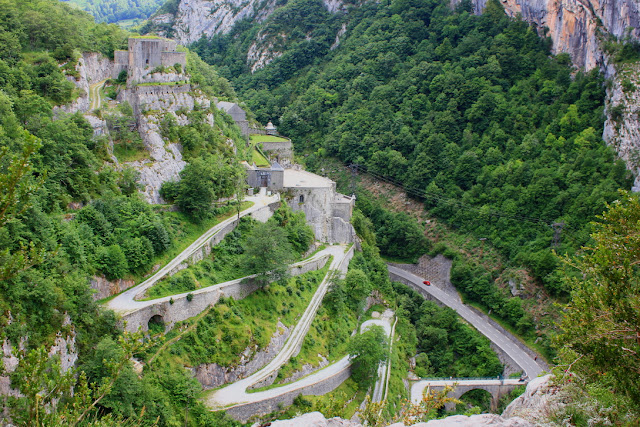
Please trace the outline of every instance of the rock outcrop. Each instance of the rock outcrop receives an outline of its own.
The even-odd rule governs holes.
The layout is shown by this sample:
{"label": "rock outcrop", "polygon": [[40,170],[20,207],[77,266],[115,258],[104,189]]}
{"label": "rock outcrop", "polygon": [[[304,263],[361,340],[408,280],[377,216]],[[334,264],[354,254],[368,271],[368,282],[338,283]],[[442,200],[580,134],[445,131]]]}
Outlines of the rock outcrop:
{"label": "rock outcrop", "polygon": [[[553,40],[552,50],[555,54],[565,52],[570,55],[575,66],[587,70],[598,68],[604,72],[606,77],[614,80],[613,86],[607,89],[607,120],[603,134],[603,138],[606,143],[612,145],[636,177],[634,191],[640,191],[640,173],[637,155],[640,145],[638,118],[636,107],[640,95],[637,89],[623,90],[622,83],[626,80],[638,81],[636,77],[627,77],[628,73],[637,76],[637,67],[630,73],[631,66],[614,66],[604,50],[604,42],[611,38],[619,40],[629,39],[640,40],[640,3],[636,0],[500,0],[508,16],[514,17],[519,15],[525,20],[536,25],[541,33],[548,29],[547,35]],[[472,0],[474,13],[481,13],[487,4],[487,0]],[[451,0],[453,5],[459,4],[462,0]]]}
{"label": "rock outcrop", "polygon": [[68,77],[68,80],[74,83],[78,89],[79,95],[75,101],[66,105],[54,107],[54,114],[58,114],[61,112],[72,114],[78,112],[85,113],[89,111],[90,107],[90,86],[98,83],[111,77],[113,70],[113,62],[100,53],[84,53],[78,62],[75,68],[80,78]]}
{"label": "rock outcrop", "polygon": [[528,420],[537,425],[545,423],[551,407],[555,405],[555,397],[557,393],[557,388],[551,384],[552,375],[547,375],[535,379],[530,382],[523,394],[511,402],[503,412],[502,416],[507,418],[514,417],[520,417]]}
{"label": "rock outcrop", "polygon": [[[264,2],[253,0],[249,1],[237,0],[180,0],[175,14],[161,14],[150,19],[159,28],[166,28],[168,24],[172,29],[172,38],[181,44],[187,45],[196,41],[203,37],[209,38],[216,34],[227,34],[238,21],[249,18],[255,21],[263,21],[276,9],[276,0],[268,0]],[[169,36],[168,32],[160,30],[161,35]]]}
{"label": "rock outcrop", "polygon": [[[553,53],[568,52],[577,67],[589,70],[596,67],[602,67],[606,65],[606,59],[602,49],[602,42],[608,33],[622,40],[627,34],[635,39],[640,39],[640,4],[635,0],[501,0],[506,12],[509,16],[521,15],[524,20],[536,24],[539,29],[548,28],[548,36],[553,40]],[[480,13],[484,10],[487,0],[472,0],[475,12]],[[460,0],[451,0],[454,5],[460,3]]]}
{"label": "rock outcrop", "polygon": [[633,191],[640,192],[640,64],[625,64],[620,66],[607,91],[607,100],[606,104],[607,118],[604,125],[603,138],[608,144],[614,147],[619,157],[623,159],[636,178],[634,184]]}
{"label": "rock outcrop", "polygon": [[195,378],[199,381],[205,390],[210,389],[245,378],[257,371],[264,366],[277,355],[284,345],[291,332],[292,328],[288,328],[278,321],[277,330],[273,335],[269,344],[265,349],[258,351],[256,347],[249,347],[242,352],[241,358],[237,365],[232,367],[219,366],[217,363],[200,365],[194,369]]}
{"label": "rock outcrop", "polygon": [[[458,415],[438,420],[434,420],[424,423],[417,423],[410,426],[413,427],[480,427],[484,426],[499,427],[534,427],[532,424],[520,418],[512,418],[506,419],[500,416],[493,414],[483,414],[470,416]],[[332,418],[328,419],[318,412],[311,412],[289,420],[280,420],[270,423],[271,427],[296,427],[300,426],[311,427],[363,427],[360,423],[353,422],[339,418]],[[396,423],[388,427],[409,427],[401,423]]]}

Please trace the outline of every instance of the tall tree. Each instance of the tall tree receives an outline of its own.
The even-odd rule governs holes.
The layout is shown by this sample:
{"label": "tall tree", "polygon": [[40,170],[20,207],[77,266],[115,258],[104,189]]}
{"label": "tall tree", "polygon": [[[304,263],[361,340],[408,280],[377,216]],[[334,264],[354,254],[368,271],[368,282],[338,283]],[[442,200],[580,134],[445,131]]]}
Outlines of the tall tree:
{"label": "tall tree", "polygon": [[562,361],[568,365],[567,371],[587,383],[598,382],[608,383],[615,392],[625,394],[640,406],[640,204],[638,197],[622,191],[619,199],[612,203],[601,217],[602,222],[594,223],[595,230],[591,235],[594,242],[592,246],[585,248],[585,254],[564,261],[579,272],[565,278],[571,289],[571,300],[567,306],[561,326],[562,331],[557,341]]}

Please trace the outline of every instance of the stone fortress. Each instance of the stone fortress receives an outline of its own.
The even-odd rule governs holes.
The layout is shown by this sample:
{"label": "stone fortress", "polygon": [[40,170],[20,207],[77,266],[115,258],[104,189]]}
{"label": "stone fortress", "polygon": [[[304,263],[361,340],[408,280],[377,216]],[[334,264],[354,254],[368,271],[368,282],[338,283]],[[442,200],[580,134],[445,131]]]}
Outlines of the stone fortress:
{"label": "stone fortress", "polygon": [[112,77],[116,79],[122,71],[126,69],[128,76],[128,83],[143,83],[147,81],[151,72],[159,67],[174,67],[177,63],[181,65],[183,70],[186,66],[186,52],[181,52],[177,51],[177,43],[172,40],[155,37],[130,37],[128,40],[128,51],[114,51],[114,58],[115,64]]}
{"label": "stone fortress", "polygon": [[274,191],[278,191],[293,211],[302,211],[306,214],[307,223],[313,228],[316,239],[320,241],[332,243],[352,243],[356,241],[355,231],[350,221],[355,203],[355,196],[347,196],[336,192],[336,183],[327,178],[302,170],[297,167],[285,169],[276,162],[272,162],[269,168],[261,168],[244,163],[247,170],[247,182],[250,187],[259,187]]}

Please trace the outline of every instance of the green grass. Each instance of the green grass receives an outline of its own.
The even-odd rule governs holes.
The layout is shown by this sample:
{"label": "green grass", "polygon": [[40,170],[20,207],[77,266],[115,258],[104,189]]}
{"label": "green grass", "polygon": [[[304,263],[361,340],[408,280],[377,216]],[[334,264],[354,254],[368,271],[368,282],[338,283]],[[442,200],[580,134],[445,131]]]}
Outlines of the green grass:
{"label": "green grass", "polygon": [[265,135],[253,134],[251,135],[250,136],[250,141],[252,144],[256,144],[264,142],[288,142],[289,140],[285,138],[269,135]]}
{"label": "green grass", "polygon": [[322,360],[318,355],[323,355],[332,363],[347,355],[347,347],[352,331],[358,328],[358,320],[356,314],[347,309],[338,315],[329,311],[323,302],[316,315],[303,342],[299,354],[288,361],[279,371],[275,383],[282,385],[285,379],[301,369],[306,363],[316,368]]}
{"label": "green grass", "polygon": [[252,162],[256,164],[257,167],[269,167],[270,165],[267,159],[255,148],[252,151]]}
{"label": "green grass", "polygon": [[237,364],[246,348],[257,345],[261,349],[267,346],[276,330],[278,320],[289,328],[296,324],[328,270],[328,264],[323,269],[306,273],[301,275],[273,283],[236,302],[231,298],[222,299],[204,316],[199,321],[196,328],[188,332],[165,352],[179,359],[183,365],[193,367],[205,363],[217,363],[222,366],[233,366]]}
{"label": "green grass", "polygon": [[133,144],[114,143],[113,154],[115,155],[119,162],[131,162],[138,161],[149,158],[149,153],[142,144],[138,144],[132,143]]}
{"label": "green grass", "polygon": [[138,39],[163,39],[165,38],[157,36],[149,35],[129,35],[129,38]]}

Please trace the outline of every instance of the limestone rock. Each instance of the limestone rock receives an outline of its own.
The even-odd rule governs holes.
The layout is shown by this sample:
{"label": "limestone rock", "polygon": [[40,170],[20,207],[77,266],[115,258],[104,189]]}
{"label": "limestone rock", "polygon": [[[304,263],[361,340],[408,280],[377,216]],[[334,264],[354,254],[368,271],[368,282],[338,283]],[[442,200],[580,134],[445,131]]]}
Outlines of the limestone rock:
{"label": "limestone rock", "polygon": [[320,412],[311,412],[289,420],[280,420],[271,422],[271,427],[298,427],[302,426],[309,427],[360,427],[360,424],[339,418],[326,419]]}
{"label": "limestone rock", "polygon": [[73,114],[77,112],[85,113],[89,110],[90,104],[89,93],[90,89],[90,85],[100,82],[111,77],[114,63],[100,53],[83,53],[76,66],[76,70],[80,77],[77,81],[74,77],[68,77],[68,80],[74,83],[79,90],[79,97],[73,102],[66,105],[54,107],[54,117],[56,117],[61,113],[66,113]]}
{"label": "limestone rock", "polygon": [[521,417],[536,423],[543,423],[556,394],[557,390],[550,382],[552,375],[547,375],[533,380],[528,384],[525,392],[509,404],[502,414],[503,417]]}
{"label": "limestone rock", "polygon": [[[539,29],[546,27],[550,28],[548,34],[552,39],[554,53],[566,52],[570,54],[574,64],[580,68],[590,69],[604,66],[606,61],[600,44],[599,33],[603,30],[621,39],[625,36],[625,32],[630,30],[630,36],[635,39],[640,39],[640,3],[635,0],[501,0],[506,12],[510,16],[521,15],[524,20],[536,24]],[[487,0],[472,0],[475,12],[480,14],[486,5]],[[460,0],[451,0],[454,5],[460,3]]]}
{"label": "limestone rock", "polygon": [[[518,417],[506,419],[495,414],[480,414],[471,416],[457,415],[438,420],[432,420],[426,423],[418,423],[413,425],[412,427],[480,427],[484,426],[503,427],[533,427],[533,424]],[[395,424],[388,427],[404,427],[404,424]]]}
{"label": "limestone rock", "polygon": [[171,23],[174,30],[174,38],[179,44],[187,45],[198,40],[203,36],[209,38],[214,35],[228,33],[237,21],[250,18],[255,21],[263,21],[276,9],[276,1],[268,0],[264,5],[261,1],[225,0],[180,0],[176,15],[164,14],[152,18],[152,22],[162,29],[162,24]]}
{"label": "limestone rock", "polygon": [[633,190],[640,192],[640,64],[625,64],[619,68],[612,80],[612,84],[607,90],[607,99],[606,103],[607,119],[604,126],[603,140],[614,147],[620,158],[624,160],[628,168],[636,177]]}
{"label": "limestone rock", "polygon": [[273,335],[269,344],[266,348],[260,351],[256,351],[256,348],[248,347],[242,354],[242,358],[236,367],[229,367],[221,366],[215,363],[211,364],[203,364],[195,368],[195,377],[202,385],[205,390],[217,387],[224,384],[234,382],[238,380],[249,376],[264,366],[275,357],[284,345],[291,332],[292,328],[288,328],[278,321],[277,330]]}
{"label": "limestone rock", "polygon": [[90,288],[96,291],[92,296],[93,300],[95,301],[115,295],[135,285],[135,281],[131,280],[118,279],[114,281],[109,281],[103,276],[94,276],[90,281]]}

